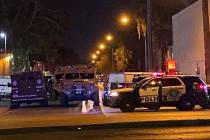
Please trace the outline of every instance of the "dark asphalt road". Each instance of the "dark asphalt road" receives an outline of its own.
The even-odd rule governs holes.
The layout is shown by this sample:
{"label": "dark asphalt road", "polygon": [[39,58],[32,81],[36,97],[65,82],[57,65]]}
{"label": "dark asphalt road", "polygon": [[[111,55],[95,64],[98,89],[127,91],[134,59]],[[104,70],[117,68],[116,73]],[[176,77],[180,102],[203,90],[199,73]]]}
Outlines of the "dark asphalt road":
{"label": "dark asphalt road", "polygon": [[68,131],[59,131],[50,132],[34,133],[20,134],[2,135],[0,136],[0,140],[40,140],[38,139],[47,140],[78,140],[127,140],[148,139],[156,140],[157,139],[210,139],[210,126],[208,127],[202,127],[196,126],[198,127],[180,127],[166,128],[168,127],[160,128],[146,128],[124,129],[112,129],[90,130],[86,130]]}

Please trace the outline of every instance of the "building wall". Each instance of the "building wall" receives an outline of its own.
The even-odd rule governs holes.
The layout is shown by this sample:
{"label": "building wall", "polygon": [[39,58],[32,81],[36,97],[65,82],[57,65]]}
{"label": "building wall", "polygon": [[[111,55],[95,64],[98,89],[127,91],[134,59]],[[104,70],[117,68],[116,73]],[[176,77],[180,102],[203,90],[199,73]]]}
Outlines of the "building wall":
{"label": "building wall", "polygon": [[204,40],[203,26],[202,5],[202,0],[199,0],[185,9],[180,12],[172,17],[173,35],[173,56],[177,63],[177,70],[184,73],[185,74],[200,74],[201,76],[204,80],[206,79],[205,72],[205,61]]}
{"label": "building wall", "polygon": [[8,54],[0,54],[0,76],[10,76],[11,72],[11,68],[10,70],[11,66],[10,68],[11,64],[10,66],[11,62],[10,64],[11,60],[8,56]]}

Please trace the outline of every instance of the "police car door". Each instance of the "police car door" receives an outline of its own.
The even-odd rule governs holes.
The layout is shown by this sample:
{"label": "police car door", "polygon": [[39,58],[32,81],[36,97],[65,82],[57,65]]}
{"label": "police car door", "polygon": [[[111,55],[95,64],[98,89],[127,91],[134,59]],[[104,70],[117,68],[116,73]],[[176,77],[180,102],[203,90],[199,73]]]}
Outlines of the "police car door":
{"label": "police car door", "polygon": [[139,94],[141,102],[142,103],[158,102],[158,95],[160,83],[160,78],[155,78],[150,80],[140,87],[139,92]]}
{"label": "police car door", "polygon": [[174,77],[166,77],[162,79],[162,100],[163,102],[166,101],[164,102],[168,101],[166,102],[174,101],[178,101],[180,97],[184,92],[185,89],[184,88],[183,84],[181,80],[178,79],[180,78]]}

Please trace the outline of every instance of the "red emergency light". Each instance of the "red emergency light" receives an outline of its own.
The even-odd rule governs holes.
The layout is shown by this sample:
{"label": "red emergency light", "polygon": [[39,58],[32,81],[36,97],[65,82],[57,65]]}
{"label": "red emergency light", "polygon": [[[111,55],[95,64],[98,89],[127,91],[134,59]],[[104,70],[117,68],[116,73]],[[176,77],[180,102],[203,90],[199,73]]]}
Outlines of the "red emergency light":
{"label": "red emergency light", "polygon": [[176,68],[176,62],[172,60],[169,60],[167,63],[167,69],[170,70],[175,70]]}

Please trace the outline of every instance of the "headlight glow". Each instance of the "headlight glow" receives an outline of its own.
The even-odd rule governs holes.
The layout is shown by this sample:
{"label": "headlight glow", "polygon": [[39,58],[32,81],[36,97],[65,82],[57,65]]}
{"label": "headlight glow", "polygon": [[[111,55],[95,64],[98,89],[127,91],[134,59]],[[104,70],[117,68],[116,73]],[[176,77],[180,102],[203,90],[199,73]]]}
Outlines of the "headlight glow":
{"label": "headlight glow", "polygon": [[110,96],[115,97],[119,95],[118,92],[112,92],[111,91]]}

